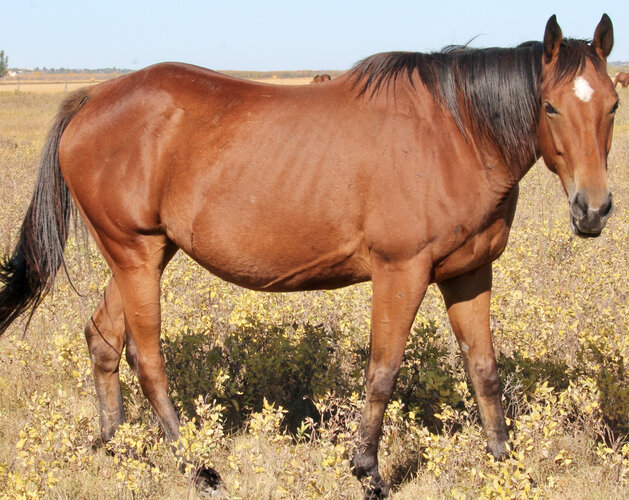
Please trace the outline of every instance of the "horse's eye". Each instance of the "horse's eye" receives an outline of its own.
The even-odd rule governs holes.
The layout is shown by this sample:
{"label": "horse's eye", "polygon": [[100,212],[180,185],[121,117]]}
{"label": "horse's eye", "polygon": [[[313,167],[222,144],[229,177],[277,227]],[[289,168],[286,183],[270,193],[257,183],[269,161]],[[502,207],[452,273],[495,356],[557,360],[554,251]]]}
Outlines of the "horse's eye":
{"label": "horse's eye", "polygon": [[617,110],[619,105],[619,101],[617,101],[612,108],[610,112],[610,114],[614,115],[615,114]]}
{"label": "horse's eye", "polygon": [[545,111],[548,115],[552,115],[559,114],[559,113],[549,102],[545,102],[544,105]]}

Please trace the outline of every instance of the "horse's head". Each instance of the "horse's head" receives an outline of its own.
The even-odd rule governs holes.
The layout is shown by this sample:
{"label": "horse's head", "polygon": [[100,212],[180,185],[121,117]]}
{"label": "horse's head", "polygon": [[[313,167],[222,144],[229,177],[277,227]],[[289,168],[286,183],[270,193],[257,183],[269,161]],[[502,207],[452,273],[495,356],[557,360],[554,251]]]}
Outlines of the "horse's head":
{"label": "horse's head", "polygon": [[554,15],[548,20],[543,42],[540,121],[538,130],[539,144],[544,160],[549,169],[558,174],[569,201],[572,230],[579,236],[592,237],[600,234],[613,210],[613,198],[607,186],[607,159],[611,144],[614,116],[618,103],[618,98],[606,70],[606,60],[613,46],[613,27],[609,17],[605,13],[596,29],[591,45],[582,41],[563,39],[561,30]]}

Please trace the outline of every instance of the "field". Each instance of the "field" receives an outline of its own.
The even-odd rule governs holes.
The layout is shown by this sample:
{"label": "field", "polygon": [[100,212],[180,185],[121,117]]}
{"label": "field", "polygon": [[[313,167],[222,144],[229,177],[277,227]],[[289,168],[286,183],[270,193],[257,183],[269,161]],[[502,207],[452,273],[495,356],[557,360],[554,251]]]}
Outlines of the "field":
{"label": "field", "polygon": [[[0,93],[10,92],[40,93],[50,94],[71,92],[83,87],[97,84],[120,75],[122,73],[83,73],[79,72],[69,73],[52,73],[31,72],[13,77],[6,76],[0,79]],[[274,75],[270,72],[260,72],[259,77],[250,79],[261,82],[277,84],[309,84],[312,80],[313,76],[287,77],[281,71]],[[238,72],[230,72],[238,76]]]}
{"label": "field", "polygon": [[[437,288],[431,287],[416,319],[395,395],[387,413],[380,451],[381,472],[393,487],[393,498],[518,498],[629,499],[629,159],[629,90],[620,90],[621,101],[609,163],[609,181],[617,209],[600,239],[584,240],[574,237],[569,229],[567,204],[558,179],[540,163],[522,180],[520,201],[509,245],[495,266],[492,302],[492,324],[513,451],[508,459],[498,464],[486,452],[476,407]],[[218,280],[179,253],[163,277],[163,345],[172,397],[183,416],[181,445],[189,457],[218,469],[224,479],[226,499],[361,498],[361,488],[349,469],[364,392],[364,371],[368,346],[370,284],[329,292],[270,294],[248,291]],[[191,476],[182,473],[125,361],[120,365],[127,422],[107,447],[100,443],[97,407],[88,354],[82,332],[108,280],[108,271],[93,244],[84,249],[71,240],[66,255],[71,284],[61,271],[54,292],[39,308],[26,332],[24,320],[13,326],[0,340],[0,498],[196,499]],[[0,251],[11,251],[30,198],[43,142],[63,93],[7,92],[0,92]]]}

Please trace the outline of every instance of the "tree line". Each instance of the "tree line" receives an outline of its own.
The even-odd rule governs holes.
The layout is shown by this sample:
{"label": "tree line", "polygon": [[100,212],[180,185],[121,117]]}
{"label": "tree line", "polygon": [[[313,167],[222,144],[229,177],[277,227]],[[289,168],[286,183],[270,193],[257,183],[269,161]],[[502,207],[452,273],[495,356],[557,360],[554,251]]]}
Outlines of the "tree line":
{"label": "tree line", "polygon": [[0,50],[0,77],[2,77],[6,75],[8,71],[8,56],[6,55],[4,50]]}

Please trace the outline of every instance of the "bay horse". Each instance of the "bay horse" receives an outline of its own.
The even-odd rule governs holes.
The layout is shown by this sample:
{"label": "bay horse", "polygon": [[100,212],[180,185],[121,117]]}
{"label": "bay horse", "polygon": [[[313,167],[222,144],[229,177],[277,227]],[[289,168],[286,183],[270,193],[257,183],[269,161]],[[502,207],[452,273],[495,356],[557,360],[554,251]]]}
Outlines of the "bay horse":
{"label": "bay horse", "polygon": [[[607,164],[618,97],[606,72],[606,61],[614,41],[610,17],[603,15],[591,42],[564,38],[554,15],[548,20],[542,42],[529,42],[514,48],[474,49],[454,46],[432,54],[399,52],[372,55],[326,85],[276,86],[240,80],[194,66],[170,63],[156,65],[80,91],[65,99],[48,137],[32,199],[15,250],[0,266],[0,333],[24,312],[32,313],[49,290],[61,265],[72,212],[75,206],[113,273],[102,300],[85,328],[96,387],[103,441],[109,441],[124,419],[118,371],[123,350],[169,441],[179,436],[179,419],[169,398],[160,345],[160,276],[179,248],[220,278],[252,289],[279,292],[334,288],[371,280],[373,293],[369,359],[366,371],[366,400],[351,470],[364,483],[366,498],[385,498],[390,490],[378,470],[377,450],[385,408],[392,393],[411,326],[429,283],[438,284],[475,393],[489,452],[498,458],[505,456],[507,437],[489,321],[492,263],[505,249],[516,206],[519,181],[540,156],[559,178],[568,199],[570,225],[576,236],[598,237],[612,213],[612,196],[607,186]],[[215,487],[220,477],[211,468],[200,470],[199,487]]]}
{"label": "bay horse", "polygon": [[620,83],[622,88],[626,88],[629,84],[629,73],[623,72],[619,72],[615,77],[613,82],[614,86],[615,88],[619,82]]}

